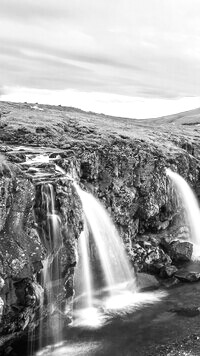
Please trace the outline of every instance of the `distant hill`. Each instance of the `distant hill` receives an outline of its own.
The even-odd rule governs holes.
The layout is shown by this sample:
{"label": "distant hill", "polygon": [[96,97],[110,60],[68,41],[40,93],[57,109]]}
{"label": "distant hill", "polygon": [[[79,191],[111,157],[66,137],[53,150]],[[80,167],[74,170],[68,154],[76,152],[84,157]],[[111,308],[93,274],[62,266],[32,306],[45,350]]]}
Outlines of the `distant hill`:
{"label": "distant hill", "polygon": [[198,109],[195,109],[170,115],[145,120],[145,122],[148,120],[155,124],[168,124],[173,123],[183,125],[199,125],[200,123],[200,108],[196,108]]}

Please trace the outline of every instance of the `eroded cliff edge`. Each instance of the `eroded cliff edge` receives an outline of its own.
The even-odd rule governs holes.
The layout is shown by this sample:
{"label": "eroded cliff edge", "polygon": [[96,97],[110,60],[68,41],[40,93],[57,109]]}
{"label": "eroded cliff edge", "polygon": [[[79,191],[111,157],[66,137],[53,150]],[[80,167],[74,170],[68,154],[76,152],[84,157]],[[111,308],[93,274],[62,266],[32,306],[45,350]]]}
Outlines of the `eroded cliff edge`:
{"label": "eroded cliff edge", "polygon": [[[26,155],[46,153],[72,177],[101,200],[110,213],[123,239],[130,258],[137,271],[143,271],[155,274],[165,278],[175,273],[174,261],[166,252],[162,243],[163,239],[188,238],[189,232],[180,201],[166,175],[165,168],[169,167],[183,175],[199,196],[199,176],[200,172],[199,157],[200,130],[198,125],[179,125],[161,124],[108,117],[80,111],[69,108],[42,106],[38,109],[28,104],[0,103],[1,112],[0,127],[1,168],[0,173],[1,198],[0,203],[0,217],[1,258],[0,262],[2,310],[1,335],[15,334],[28,327],[33,320],[40,302],[40,295],[43,291],[36,279],[36,275],[43,267],[43,262],[47,253],[41,238],[42,213],[39,187],[35,183],[31,171],[25,170],[21,164],[25,161]],[[57,209],[62,220],[62,238],[64,242],[62,254],[63,298],[70,298],[73,293],[73,275],[77,260],[77,241],[83,226],[81,204],[71,181],[63,177],[58,177],[52,172],[51,181],[55,188]]]}

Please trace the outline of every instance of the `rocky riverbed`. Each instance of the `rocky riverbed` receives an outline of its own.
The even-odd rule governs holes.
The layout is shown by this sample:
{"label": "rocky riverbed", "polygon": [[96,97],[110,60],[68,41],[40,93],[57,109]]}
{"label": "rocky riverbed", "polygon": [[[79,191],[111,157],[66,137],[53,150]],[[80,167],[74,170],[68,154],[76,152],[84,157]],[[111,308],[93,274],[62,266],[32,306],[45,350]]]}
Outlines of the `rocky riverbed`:
{"label": "rocky riverbed", "polygon": [[[72,183],[74,178],[85,189],[91,192],[100,199],[111,215],[123,240],[131,262],[138,274],[143,273],[156,276],[158,284],[167,287],[186,281],[191,283],[200,279],[200,275],[196,268],[188,268],[192,253],[192,245],[188,242],[190,234],[180,198],[166,175],[165,168],[169,167],[185,178],[199,197],[200,193],[200,127],[196,115],[194,120],[180,120],[164,118],[159,120],[134,120],[110,117],[102,114],[87,113],[77,109],[44,105],[23,104],[0,102],[0,237],[1,241],[0,248],[1,344],[14,335],[37,325],[37,312],[43,292],[37,277],[43,267],[43,262],[47,255],[47,250],[42,238],[44,227],[44,213],[41,204],[41,186],[45,181],[53,184],[56,197],[56,208],[62,222],[62,235],[63,247],[61,252],[62,274],[64,290],[62,298],[71,300],[73,293],[73,276],[77,261],[77,240],[83,228],[82,207]],[[51,162],[29,165],[24,164],[27,158],[32,158],[41,154],[49,156]],[[66,174],[56,168],[58,165]]]}

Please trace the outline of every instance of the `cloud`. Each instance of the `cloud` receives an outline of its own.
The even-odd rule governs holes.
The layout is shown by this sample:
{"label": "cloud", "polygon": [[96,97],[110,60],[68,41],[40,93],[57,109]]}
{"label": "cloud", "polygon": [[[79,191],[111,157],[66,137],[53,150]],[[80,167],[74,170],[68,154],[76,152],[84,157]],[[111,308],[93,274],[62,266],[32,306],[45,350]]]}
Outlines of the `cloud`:
{"label": "cloud", "polygon": [[6,93],[3,88],[0,87],[0,97],[6,94]]}
{"label": "cloud", "polygon": [[45,0],[41,1],[37,0],[8,0],[10,1],[5,0],[1,0],[1,18],[6,18],[7,17],[12,19],[25,22],[39,18],[46,18],[53,19],[56,17],[67,17],[68,13],[68,9],[65,5],[65,1],[63,0],[56,1],[52,0]]}
{"label": "cloud", "polygon": [[200,95],[200,52],[199,48],[200,32],[198,17],[200,6],[199,0],[161,0],[117,0],[94,0],[57,0],[2,0],[0,16],[0,75],[2,85],[9,87],[21,87],[51,90],[74,90],[87,93],[92,92],[132,97],[169,99]]}

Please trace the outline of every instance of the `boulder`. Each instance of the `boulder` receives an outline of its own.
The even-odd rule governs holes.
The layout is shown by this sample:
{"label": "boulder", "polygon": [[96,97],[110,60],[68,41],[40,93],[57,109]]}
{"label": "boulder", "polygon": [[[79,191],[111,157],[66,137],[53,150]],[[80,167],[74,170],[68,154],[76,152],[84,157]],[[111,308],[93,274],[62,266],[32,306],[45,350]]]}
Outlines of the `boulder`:
{"label": "boulder", "polygon": [[171,243],[170,248],[169,254],[173,261],[177,262],[182,261],[190,261],[192,256],[193,251],[193,247],[192,243],[188,242],[185,242],[175,241]]}
{"label": "boulder", "polygon": [[173,277],[167,278],[162,280],[161,286],[165,287],[166,288],[171,288],[175,286],[180,283],[180,280],[174,276],[171,276]]}
{"label": "boulder", "polygon": [[165,265],[167,266],[163,266],[160,271],[159,276],[162,278],[169,278],[173,276],[177,271],[178,269],[177,270],[176,266],[172,265]]}
{"label": "boulder", "polygon": [[162,238],[161,243],[160,243],[166,253],[171,257],[172,261],[177,262],[186,262],[190,261],[192,256],[193,250],[193,244],[189,242],[176,240],[174,241],[170,241],[170,238],[165,237],[167,238]]}
{"label": "boulder", "polygon": [[168,266],[171,265],[172,260],[171,259],[159,246],[153,246],[151,243],[147,242],[141,242],[140,240],[140,243],[136,243],[132,249],[130,257],[133,262],[134,266],[137,270],[138,271],[152,273],[159,274],[160,270],[166,265]]}
{"label": "boulder", "polygon": [[136,274],[137,284],[137,286],[141,292],[142,291],[153,290],[159,288],[159,283],[155,276],[145,273],[141,273],[141,272]]}
{"label": "boulder", "polygon": [[196,282],[200,280],[200,272],[194,271],[190,271],[183,269],[182,270],[178,270],[175,274],[175,277],[179,279],[180,281],[187,282]]}
{"label": "boulder", "polygon": [[161,248],[157,247],[152,247],[146,257],[144,261],[144,269],[145,267],[147,271],[154,273],[159,273],[160,270],[166,265],[170,265],[171,263],[172,262],[170,257],[166,254],[164,252]]}

